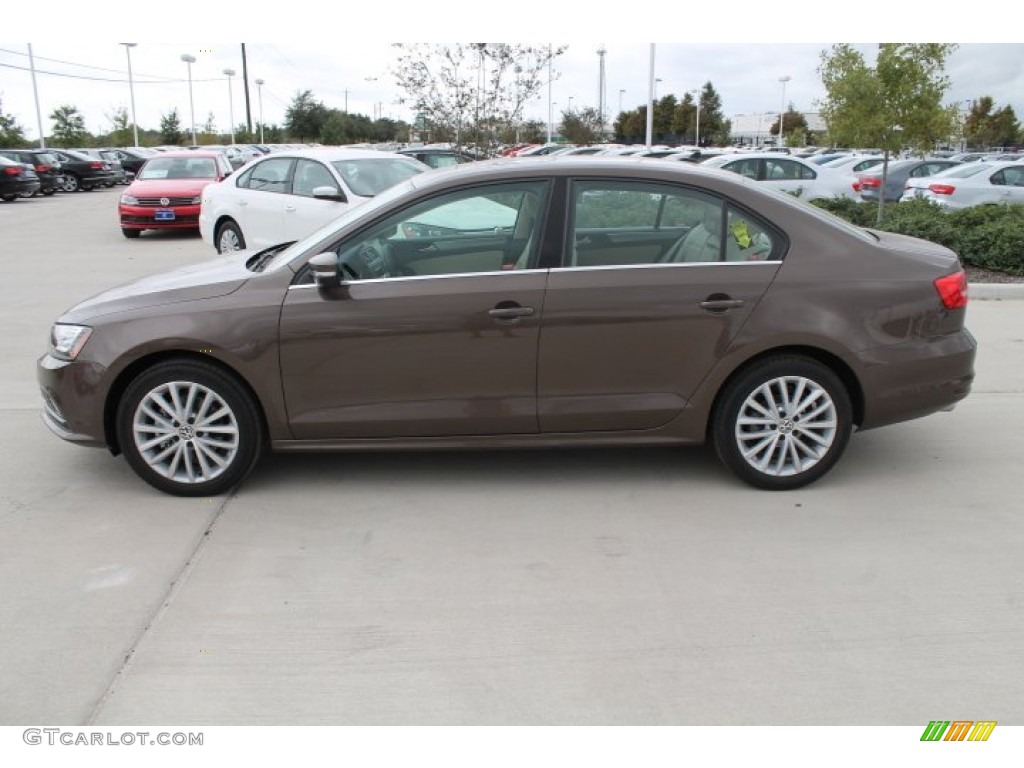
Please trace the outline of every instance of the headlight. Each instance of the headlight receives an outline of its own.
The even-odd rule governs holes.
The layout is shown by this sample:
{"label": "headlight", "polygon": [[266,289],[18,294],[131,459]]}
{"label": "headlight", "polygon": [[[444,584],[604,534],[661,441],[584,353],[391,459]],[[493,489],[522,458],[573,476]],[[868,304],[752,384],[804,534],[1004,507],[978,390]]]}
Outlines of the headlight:
{"label": "headlight", "polygon": [[125,194],[120,197],[121,204],[128,205],[138,205],[138,198],[130,195]]}
{"label": "headlight", "polygon": [[55,324],[51,331],[51,348],[56,357],[70,361],[75,360],[90,337],[93,328],[84,326],[61,324]]}
{"label": "headlight", "polygon": [[192,199],[192,204],[195,205],[201,204],[201,203],[203,199],[202,195],[198,195]]}

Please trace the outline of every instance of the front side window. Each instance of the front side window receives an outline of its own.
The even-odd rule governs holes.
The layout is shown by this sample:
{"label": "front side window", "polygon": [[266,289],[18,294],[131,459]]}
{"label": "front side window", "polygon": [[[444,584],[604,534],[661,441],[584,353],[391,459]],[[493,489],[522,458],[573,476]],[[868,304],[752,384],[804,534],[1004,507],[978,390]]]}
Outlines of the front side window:
{"label": "front side window", "polygon": [[313,197],[313,190],[319,187],[330,187],[337,189],[337,182],[326,166],[319,162],[301,158],[297,163],[293,185],[292,193],[299,196]]}
{"label": "front side window", "polygon": [[495,184],[447,193],[413,205],[380,221],[368,230],[335,246],[341,278],[348,281],[371,279],[462,274],[527,269],[535,261],[549,184],[543,180],[503,184]]}

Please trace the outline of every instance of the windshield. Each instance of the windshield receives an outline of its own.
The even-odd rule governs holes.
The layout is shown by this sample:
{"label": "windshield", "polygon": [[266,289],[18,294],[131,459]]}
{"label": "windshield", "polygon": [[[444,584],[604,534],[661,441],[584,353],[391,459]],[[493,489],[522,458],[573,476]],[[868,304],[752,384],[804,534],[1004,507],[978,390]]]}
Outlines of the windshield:
{"label": "windshield", "polygon": [[167,179],[200,179],[204,178],[217,179],[217,168],[215,160],[209,157],[197,157],[193,158],[177,157],[154,157],[146,162],[140,172],[138,178],[142,180]]}
{"label": "windshield", "polygon": [[424,165],[410,158],[400,157],[383,157],[379,158],[365,158],[331,161],[333,165],[353,194],[362,197],[373,197],[385,190],[428,169]]}
{"label": "windshield", "polygon": [[330,237],[332,233],[341,230],[364,217],[372,217],[376,211],[386,206],[396,199],[410,192],[413,188],[412,182],[406,181],[394,186],[368,201],[351,205],[345,212],[305,238],[297,242],[277,255],[266,265],[265,272],[272,272],[286,264],[300,254],[308,250],[320,241]]}

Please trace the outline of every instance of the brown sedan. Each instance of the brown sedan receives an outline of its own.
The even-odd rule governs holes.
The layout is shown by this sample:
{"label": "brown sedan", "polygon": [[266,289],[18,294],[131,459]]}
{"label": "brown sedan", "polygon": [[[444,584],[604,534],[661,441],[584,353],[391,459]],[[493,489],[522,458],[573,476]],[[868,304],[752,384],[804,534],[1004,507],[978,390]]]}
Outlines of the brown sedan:
{"label": "brown sedan", "polygon": [[818,479],[837,462],[852,432],[948,410],[970,392],[976,343],[964,327],[967,281],[954,252],[926,241],[851,227],[814,207],[726,172],[641,159],[545,159],[482,162],[422,175],[380,195],[294,245],[241,254],[137,281],[79,304],[58,319],[38,368],[47,426],[67,440],[121,451],[142,478],[161,490],[186,496],[222,493],[244,479],[267,447],[280,451],[658,445],[712,442],[721,459],[745,481],[767,489],[793,489]]}

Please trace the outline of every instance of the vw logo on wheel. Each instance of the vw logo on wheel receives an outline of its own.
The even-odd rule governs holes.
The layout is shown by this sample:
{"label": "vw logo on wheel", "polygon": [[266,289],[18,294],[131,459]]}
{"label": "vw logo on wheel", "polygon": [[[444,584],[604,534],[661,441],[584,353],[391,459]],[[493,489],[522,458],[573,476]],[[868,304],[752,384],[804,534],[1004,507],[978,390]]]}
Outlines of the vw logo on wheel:
{"label": "vw logo on wheel", "polygon": [[165,197],[160,198],[160,204],[163,206],[168,206],[170,202],[169,198]]}

